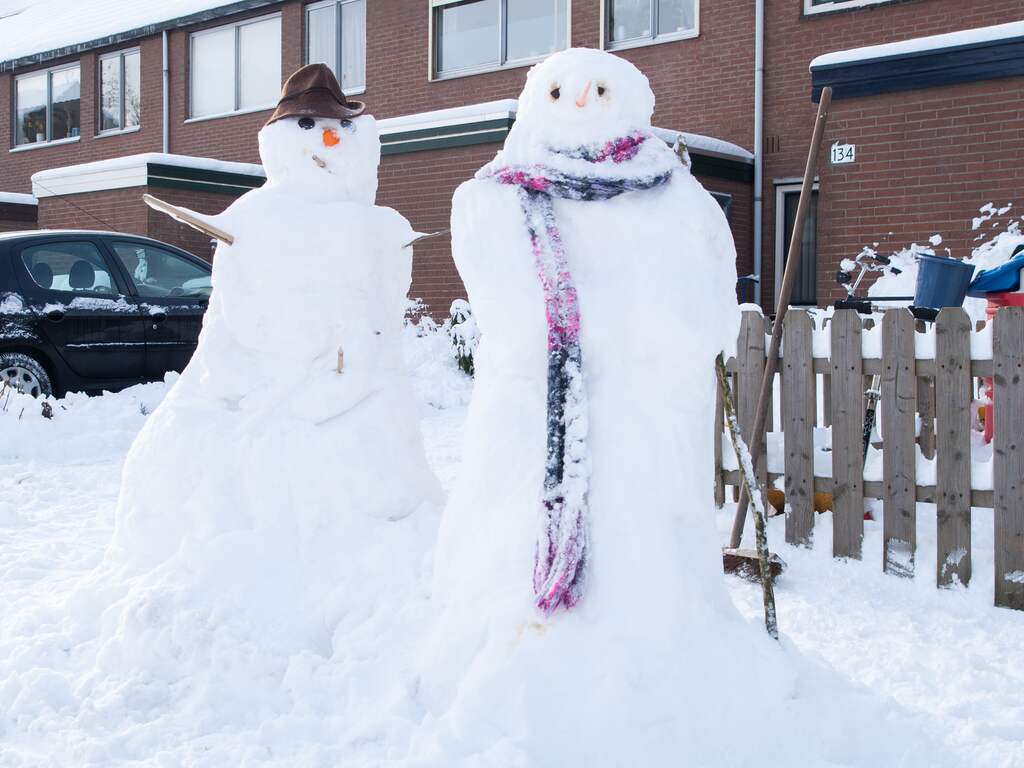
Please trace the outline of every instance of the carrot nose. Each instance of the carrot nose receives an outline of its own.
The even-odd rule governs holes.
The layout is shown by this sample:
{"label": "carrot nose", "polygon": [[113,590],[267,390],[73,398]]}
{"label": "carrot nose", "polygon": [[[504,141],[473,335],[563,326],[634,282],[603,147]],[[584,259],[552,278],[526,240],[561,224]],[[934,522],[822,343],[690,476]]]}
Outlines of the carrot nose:
{"label": "carrot nose", "polygon": [[578,108],[581,108],[585,106],[588,98],[592,82],[591,80],[588,80],[576,99],[575,103]]}
{"label": "carrot nose", "polygon": [[340,139],[337,133],[332,129],[326,128],[323,129],[322,138],[323,144],[328,147],[332,147],[340,143]]}

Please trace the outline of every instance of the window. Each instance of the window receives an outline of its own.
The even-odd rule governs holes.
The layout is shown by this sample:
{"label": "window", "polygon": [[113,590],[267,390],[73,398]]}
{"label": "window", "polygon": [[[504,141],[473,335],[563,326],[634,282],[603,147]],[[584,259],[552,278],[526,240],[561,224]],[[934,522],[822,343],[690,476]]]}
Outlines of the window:
{"label": "window", "polygon": [[178,255],[163,249],[138,243],[114,242],[112,248],[126,269],[140,296],[148,298],[209,298],[212,288],[210,271]]}
{"label": "window", "polygon": [[870,6],[893,1],[891,0],[804,0],[804,14],[811,14],[824,13],[830,11]]}
{"label": "window", "polygon": [[675,40],[696,36],[699,26],[699,0],[606,0],[606,38],[609,48],[628,47],[664,40]]}
{"label": "window", "polygon": [[566,47],[568,34],[567,13],[567,0],[432,0],[433,69],[436,75],[464,74],[511,65],[515,66],[533,61]]}
{"label": "window", "polygon": [[34,284],[41,289],[69,293],[96,293],[109,295],[118,292],[113,288],[115,284],[103,258],[94,244],[87,242],[61,242],[26,247],[22,252],[21,258]]}
{"label": "window", "polygon": [[99,118],[99,132],[125,130],[139,126],[141,107],[140,76],[140,50],[134,50],[105,55],[99,58],[99,84],[98,88],[100,101]]}
{"label": "window", "polygon": [[191,117],[193,118],[272,108],[277,101],[281,86],[281,18],[277,15],[195,33],[191,37]]}
{"label": "window", "polygon": [[[798,274],[791,300],[792,305],[812,306],[817,304],[816,280],[817,276],[816,227],[818,200],[818,190],[814,188],[802,238],[802,247]],[[776,186],[776,300],[781,286],[781,279],[785,269],[786,259],[793,234],[801,186],[797,184]]]}
{"label": "window", "polygon": [[78,137],[80,132],[80,67],[75,65],[24,75],[16,79],[15,96],[15,145],[25,145]]}
{"label": "window", "polygon": [[337,76],[344,92],[348,95],[366,88],[366,0],[330,0],[309,5],[306,10],[307,48],[307,63],[322,63],[327,65]]}

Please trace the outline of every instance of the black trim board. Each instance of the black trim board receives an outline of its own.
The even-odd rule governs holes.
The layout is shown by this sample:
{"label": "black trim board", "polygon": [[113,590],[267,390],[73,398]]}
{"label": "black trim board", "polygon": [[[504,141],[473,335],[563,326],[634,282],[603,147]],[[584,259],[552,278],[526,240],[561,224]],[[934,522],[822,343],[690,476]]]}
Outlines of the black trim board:
{"label": "black trim board", "polygon": [[703,155],[689,148],[691,164],[691,172],[695,175],[747,183],[752,183],[754,179],[754,170],[752,162],[709,155]]}
{"label": "black trim board", "polygon": [[853,98],[949,85],[1020,76],[1024,76],[1024,36],[904,54],[899,54],[860,61],[812,67],[812,100],[817,104],[823,87],[830,86],[833,90],[833,99]]}
{"label": "black trim board", "polygon": [[174,18],[75,44],[12,59],[0,61],[0,73],[13,70],[17,68],[30,66],[100,48],[118,44],[161,33],[165,30],[175,29],[218,19],[247,11],[280,4],[283,0],[238,0],[217,7]]}
{"label": "black trim board", "polygon": [[147,186],[211,192],[236,196],[263,185],[266,179],[262,176],[154,163],[147,163]]}

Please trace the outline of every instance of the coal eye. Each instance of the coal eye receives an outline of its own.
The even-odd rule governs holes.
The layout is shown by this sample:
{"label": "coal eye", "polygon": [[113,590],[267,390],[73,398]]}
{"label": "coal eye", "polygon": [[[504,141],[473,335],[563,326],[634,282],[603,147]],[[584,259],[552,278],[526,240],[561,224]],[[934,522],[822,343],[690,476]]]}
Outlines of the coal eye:
{"label": "coal eye", "polygon": [[599,96],[604,96],[606,92],[606,87],[602,85],[598,85],[596,90],[597,90],[598,97]]}
{"label": "coal eye", "polygon": [[312,118],[308,117],[304,117],[299,119],[298,124],[301,128],[305,130],[309,130],[315,127],[315,122]]}
{"label": "coal eye", "polygon": [[348,133],[355,133],[356,127],[353,121],[345,119],[340,121],[340,128],[344,131]]}
{"label": "coal eye", "polygon": [[555,86],[551,89],[550,94],[552,100],[556,100],[560,98],[560,90],[559,86]]}

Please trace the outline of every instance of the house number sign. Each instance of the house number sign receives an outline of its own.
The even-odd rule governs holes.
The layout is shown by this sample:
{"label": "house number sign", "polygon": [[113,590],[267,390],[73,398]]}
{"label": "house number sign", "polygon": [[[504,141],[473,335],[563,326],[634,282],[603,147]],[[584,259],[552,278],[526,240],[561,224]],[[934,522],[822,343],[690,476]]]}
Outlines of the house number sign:
{"label": "house number sign", "polygon": [[856,156],[856,146],[853,144],[845,144],[837,142],[831,146],[831,163],[836,165],[841,164],[847,164],[855,162]]}

